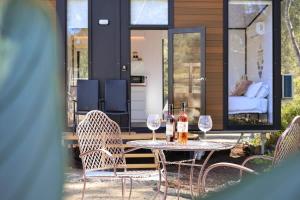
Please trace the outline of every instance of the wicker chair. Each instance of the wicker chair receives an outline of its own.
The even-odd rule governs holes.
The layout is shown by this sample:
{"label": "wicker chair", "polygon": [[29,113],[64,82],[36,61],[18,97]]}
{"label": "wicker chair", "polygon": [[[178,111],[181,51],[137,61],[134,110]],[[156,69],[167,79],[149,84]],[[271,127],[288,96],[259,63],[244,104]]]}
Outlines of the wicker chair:
{"label": "wicker chair", "polygon": [[211,171],[216,168],[221,167],[227,167],[234,168],[240,170],[240,179],[242,178],[243,172],[246,172],[254,174],[258,174],[258,173],[251,169],[244,166],[251,160],[256,159],[263,159],[272,161],[272,167],[273,167],[277,166],[280,162],[286,159],[291,155],[299,151],[300,137],[300,116],[296,116],[293,120],[289,126],[282,134],[279,138],[276,145],[274,155],[274,157],[262,155],[256,155],[248,157],[241,165],[230,163],[222,162],[213,164],[206,169],[203,175],[202,180],[202,188],[205,193],[206,191],[206,180],[209,173]]}
{"label": "wicker chair", "polygon": [[161,181],[161,174],[159,170],[137,171],[127,171],[125,156],[124,154],[137,149],[131,149],[125,152],[123,145],[120,128],[118,124],[110,119],[106,114],[100,111],[95,110],[87,113],[84,119],[79,124],[77,130],[78,140],[80,152],[80,158],[82,159],[83,169],[83,179],[84,183],[82,193],[82,200],[84,196],[86,184],[86,180],[91,177],[112,178],[120,179],[122,182],[122,199],[124,199],[125,189],[125,183],[126,179],[130,179],[130,185],[129,200],[131,196],[132,186],[132,179],[139,178],[145,178],[158,175]]}

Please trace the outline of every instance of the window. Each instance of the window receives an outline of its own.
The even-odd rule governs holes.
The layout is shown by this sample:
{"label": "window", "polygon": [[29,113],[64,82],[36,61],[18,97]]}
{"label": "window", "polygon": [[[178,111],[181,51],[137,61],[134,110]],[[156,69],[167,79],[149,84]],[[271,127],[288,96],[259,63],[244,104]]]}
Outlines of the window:
{"label": "window", "polygon": [[69,127],[73,127],[74,109],[74,104],[73,100],[76,99],[77,83],[77,79],[88,79],[88,0],[68,0],[67,3],[67,78],[67,123]]}
{"label": "window", "polygon": [[274,76],[273,67],[273,7],[271,0],[244,1],[230,0],[228,2],[228,92],[228,126],[241,126],[248,125],[252,126],[273,125],[274,118],[273,105],[273,80]]}
{"label": "window", "polygon": [[282,94],[282,98],[292,98],[293,96],[293,79],[292,75],[286,74],[282,76],[282,90],[283,88]]}
{"label": "window", "polygon": [[168,25],[168,9],[169,5],[168,4],[168,0],[131,0],[131,25]]}

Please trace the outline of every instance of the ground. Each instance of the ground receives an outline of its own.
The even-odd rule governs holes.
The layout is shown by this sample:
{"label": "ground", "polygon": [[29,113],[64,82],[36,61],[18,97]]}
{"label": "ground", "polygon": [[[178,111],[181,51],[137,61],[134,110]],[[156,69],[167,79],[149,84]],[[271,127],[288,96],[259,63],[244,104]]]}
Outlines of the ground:
{"label": "ground", "polygon": [[[121,199],[121,182],[113,180],[107,180],[93,179],[88,182],[86,192],[85,199]],[[64,200],[74,200],[81,199],[81,191],[83,186],[83,182],[81,181],[82,169],[68,168],[65,173],[66,177],[64,188]],[[208,187],[213,190],[215,190],[221,185],[234,182],[237,180],[239,171],[226,168],[221,168],[214,171],[209,175],[208,180]],[[152,198],[156,191],[156,181],[136,180],[133,184],[133,188],[132,200],[147,200]],[[230,157],[230,151],[216,152],[210,160],[209,164],[223,161],[235,163],[240,163],[246,158],[243,156],[238,158],[234,158]],[[169,191],[167,200],[177,199],[176,192],[173,187]],[[251,167],[260,171],[267,163],[252,163]],[[181,196],[180,194],[180,199],[192,199],[187,193],[186,187],[184,187]],[[184,176],[182,180],[187,182],[189,174],[189,169],[185,167],[182,171]],[[174,177],[178,171],[174,167],[170,167],[169,170]],[[203,162],[203,159],[197,162],[199,163]],[[199,171],[195,170],[195,176]],[[129,185],[127,182],[127,189]]]}

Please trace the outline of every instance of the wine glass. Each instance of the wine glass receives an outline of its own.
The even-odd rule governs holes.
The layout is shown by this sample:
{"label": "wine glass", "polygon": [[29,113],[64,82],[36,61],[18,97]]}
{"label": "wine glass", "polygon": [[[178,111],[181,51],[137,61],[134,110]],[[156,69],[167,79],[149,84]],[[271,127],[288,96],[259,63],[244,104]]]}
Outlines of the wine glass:
{"label": "wine glass", "polygon": [[205,138],[206,134],[207,131],[211,130],[213,125],[211,116],[209,115],[200,115],[198,123],[198,128],[202,131],[204,132],[204,137],[202,138]]}
{"label": "wine glass", "polygon": [[149,114],[147,120],[147,126],[151,131],[152,129],[153,139],[151,140],[155,141],[156,139],[155,134],[155,130],[156,130],[160,127],[161,123],[161,120],[159,115],[157,114]]}

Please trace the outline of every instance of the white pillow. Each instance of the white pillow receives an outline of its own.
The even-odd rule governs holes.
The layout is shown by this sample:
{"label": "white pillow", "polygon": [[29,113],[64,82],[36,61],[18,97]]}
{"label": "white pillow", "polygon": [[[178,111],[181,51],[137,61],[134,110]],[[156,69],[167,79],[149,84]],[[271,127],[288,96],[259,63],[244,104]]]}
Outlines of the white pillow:
{"label": "white pillow", "polygon": [[260,82],[256,83],[252,83],[248,88],[245,94],[246,97],[252,98],[256,97],[259,91],[263,84],[263,82]]}
{"label": "white pillow", "polygon": [[263,84],[259,91],[258,92],[256,96],[258,98],[266,98],[269,94],[269,86],[267,84]]}

